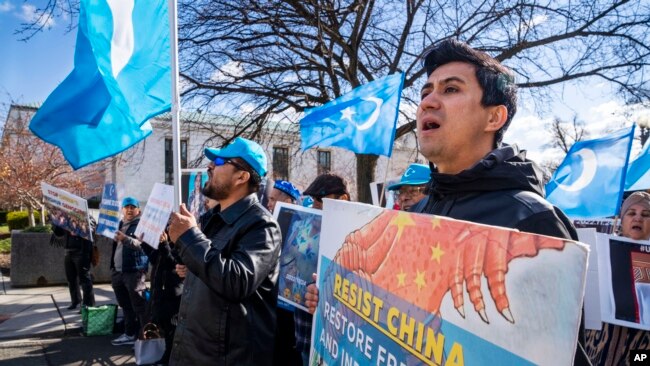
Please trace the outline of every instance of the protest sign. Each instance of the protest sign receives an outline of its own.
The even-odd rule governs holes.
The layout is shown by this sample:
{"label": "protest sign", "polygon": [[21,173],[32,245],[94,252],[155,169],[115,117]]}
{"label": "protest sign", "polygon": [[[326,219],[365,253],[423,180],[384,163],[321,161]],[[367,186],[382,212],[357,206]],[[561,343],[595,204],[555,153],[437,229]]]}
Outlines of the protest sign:
{"label": "protest sign", "polygon": [[637,241],[618,236],[599,234],[597,238],[599,278],[600,282],[600,305],[602,320],[608,323],[644,330],[650,330],[650,241]]}
{"label": "protest sign", "polygon": [[104,187],[98,220],[97,233],[106,237],[113,239],[116,233],[119,229],[119,225],[121,214],[121,205],[120,201],[123,194],[123,186],[112,183],[107,183]]}
{"label": "protest sign", "polygon": [[324,200],[318,271],[319,301],[314,320],[310,364],[343,365],[507,365],[526,364],[557,365],[572,364],[577,342],[589,249],[581,243],[434,216],[382,209],[376,206],[340,201]]}
{"label": "protest sign", "polygon": [[208,180],[208,177],[206,169],[183,169],[182,172],[181,181],[182,203],[185,203],[187,208],[195,217],[198,220],[201,215],[207,211],[206,203],[207,199],[202,193],[202,188]]}
{"label": "protest sign", "polygon": [[305,304],[306,285],[313,282],[312,274],[316,273],[321,227],[321,211],[278,201],[274,210],[274,216],[279,223],[283,238],[282,250],[280,258],[279,293],[280,299],[300,309],[307,311]]}
{"label": "protest sign", "polygon": [[154,248],[158,248],[160,237],[166,226],[172,210],[174,200],[173,193],[173,186],[157,183],[156,182],[150,195],[135,232],[136,237],[143,235],[142,240]]}
{"label": "protest sign", "polygon": [[388,208],[392,208],[395,203],[395,198],[392,192],[385,188],[400,181],[400,177],[395,177],[397,178],[392,178],[386,181],[386,183],[382,182],[370,182],[370,188],[372,203],[374,205]]}
{"label": "protest sign", "polygon": [[603,234],[598,234],[596,227],[586,227],[584,228],[577,228],[578,237],[581,243],[588,245],[590,250],[588,264],[588,268],[585,288],[584,305],[584,319],[585,329],[596,330],[600,331],[602,328],[602,319],[600,305],[600,284],[598,266],[597,236]]}
{"label": "protest sign", "polygon": [[603,233],[610,234],[616,231],[615,228],[615,224],[616,224],[614,219],[604,218],[599,219],[593,219],[573,220],[573,224],[577,229],[588,228],[593,228],[599,233]]}
{"label": "protest sign", "polygon": [[41,186],[44,198],[44,204],[46,207],[52,224],[61,228],[73,234],[84,238],[93,242],[93,235],[88,212],[88,205],[86,200],[80,197],[50,185],[42,181]]}

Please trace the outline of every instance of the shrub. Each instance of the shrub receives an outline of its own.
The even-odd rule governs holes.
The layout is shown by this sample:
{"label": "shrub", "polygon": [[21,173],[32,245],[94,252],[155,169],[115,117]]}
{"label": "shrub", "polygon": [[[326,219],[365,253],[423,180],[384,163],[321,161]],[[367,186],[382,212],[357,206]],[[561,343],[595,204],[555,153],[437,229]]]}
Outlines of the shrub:
{"label": "shrub", "polygon": [[0,254],[7,254],[11,252],[11,238],[8,238],[0,240]]}
{"label": "shrub", "polygon": [[7,221],[7,211],[0,211],[0,225],[5,225]]}
{"label": "shrub", "polygon": [[[18,230],[23,229],[29,226],[29,220],[27,211],[13,211],[7,213],[7,224],[10,230]],[[34,218],[36,222],[40,221],[40,211],[34,211]]]}
{"label": "shrub", "polygon": [[50,225],[36,225],[33,227],[27,227],[27,228],[23,230],[23,232],[42,233],[50,233],[52,232],[51,227]]}

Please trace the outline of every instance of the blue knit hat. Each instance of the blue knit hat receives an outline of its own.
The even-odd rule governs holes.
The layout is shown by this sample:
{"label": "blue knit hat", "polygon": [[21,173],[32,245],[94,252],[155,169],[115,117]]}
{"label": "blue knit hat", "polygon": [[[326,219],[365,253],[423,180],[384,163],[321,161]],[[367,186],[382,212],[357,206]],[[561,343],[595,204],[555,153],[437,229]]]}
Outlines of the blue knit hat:
{"label": "blue knit hat", "polygon": [[300,195],[301,197],[300,191],[291,183],[287,181],[281,180],[276,180],[274,184],[273,188],[277,189],[286,194],[296,201],[300,200]]}

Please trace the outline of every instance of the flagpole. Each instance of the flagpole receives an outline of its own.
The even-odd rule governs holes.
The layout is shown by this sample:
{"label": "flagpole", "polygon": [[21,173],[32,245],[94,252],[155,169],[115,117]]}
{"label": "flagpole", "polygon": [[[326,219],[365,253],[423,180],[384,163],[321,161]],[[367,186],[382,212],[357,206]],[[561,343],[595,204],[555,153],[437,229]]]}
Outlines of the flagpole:
{"label": "flagpole", "polygon": [[387,186],[386,183],[390,165],[391,159],[392,158],[388,157],[387,160],[386,170],[384,175],[383,184],[383,188],[381,191],[379,199],[379,206],[381,207],[384,196],[385,191],[387,190]]}
{"label": "flagpole", "polygon": [[179,123],[180,109],[178,85],[178,77],[179,73],[178,64],[178,55],[177,16],[177,5],[176,0],[168,0],[168,8],[170,31],[171,70],[172,83],[171,114],[172,121],[171,126],[172,131],[173,171],[174,199],[174,206],[178,209],[181,203],[181,173],[180,150],[180,125]]}

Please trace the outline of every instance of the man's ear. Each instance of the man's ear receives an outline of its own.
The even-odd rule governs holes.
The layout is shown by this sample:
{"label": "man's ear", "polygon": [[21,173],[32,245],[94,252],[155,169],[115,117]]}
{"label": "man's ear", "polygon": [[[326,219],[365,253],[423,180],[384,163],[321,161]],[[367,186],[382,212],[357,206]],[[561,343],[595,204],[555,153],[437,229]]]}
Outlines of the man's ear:
{"label": "man's ear", "polygon": [[240,170],[237,172],[241,173],[237,176],[237,183],[246,185],[248,181],[252,178],[250,172],[244,170]]}
{"label": "man's ear", "polygon": [[489,119],[487,122],[485,130],[487,132],[493,132],[497,131],[502,128],[506,121],[508,116],[508,108],[504,105],[498,105],[496,106],[492,106],[488,107],[489,113]]}

